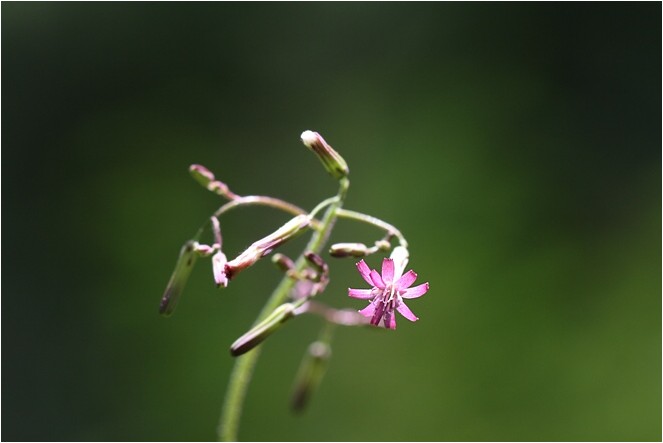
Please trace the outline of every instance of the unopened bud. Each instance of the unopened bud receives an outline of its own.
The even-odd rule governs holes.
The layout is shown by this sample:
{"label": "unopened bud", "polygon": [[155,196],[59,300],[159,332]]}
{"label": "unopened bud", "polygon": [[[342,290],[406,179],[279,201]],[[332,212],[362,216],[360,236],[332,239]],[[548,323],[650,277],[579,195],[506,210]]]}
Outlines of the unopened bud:
{"label": "unopened bud", "polygon": [[277,253],[272,257],[272,261],[281,271],[286,272],[292,270],[295,266],[293,261],[288,257],[281,253]]}
{"label": "unopened bud", "polygon": [[305,253],[305,257],[308,262],[318,271],[324,274],[328,272],[328,266],[320,256],[310,251]]}
{"label": "unopened bud", "polygon": [[225,272],[225,266],[227,262],[227,259],[224,253],[219,250],[212,258],[213,273],[215,282],[218,287],[227,287],[228,283],[228,279]]}
{"label": "unopened bud", "polygon": [[204,244],[202,244],[195,242],[194,245],[194,250],[199,256],[206,257],[212,254],[213,254],[216,249],[215,247]]}
{"label": "unopened bud", "polygon": [[197,256],[195,249],[196,242],[189,240],[182,247],[174,270],[169,281],[160,303],[159,310],[160,314],[167,316],[171,315],[174,310],[195,263]]}
{"label": "unopened bud", "polygon": [[319,282],[321,277],[321,274],[311,269],[307,268],[305,269],[304,269],[298,274],[300,279],[302,280]]}
{"label": "unopened bud", "polygon": [[359,243],[338,243],[332,245],[329,252],[331,256],[339,258],[344,257],[361,257],[365,256],[368,252],[368,248],[365,244]]}
{"label": "unopened bud", "polygon": [[304,276],[304,277],[317,282],[311,294],[312,296],[316,295],[324,290],[328,283],[329,268],[325,261],[318,255],[309,250],[304,255],[309,264],[315,269],[315,271],[309,270],[312,275],[309,277]]}
{"label": "unopened bud", "polygon": [[331,357],[331,349],[328,344],[318,341],[310,345],[301,362],[300,367],[296,376],[291,401],[291,407],[296,412],[301,412],[306,406],[313,393],[317,388],[326,370],[329,361]]}
{"label": "unopened bud", "polygon": [[224,183],[218,180],[214,180],[207,185],[207,189],[212,192],[216,194],[227,198],[231,200],[237,198],[238,196],[230,191],[228,186]]}
{"label": "unopened bud", "polygon": [[391,244],[389,241],[382,239],[384,240],[379,240],[375,242],[375,247],[380,250],[383,251],[387,251],[391,248]]}
{"label": "unopened bud", "polygon": [[251,266],[264,256],[268,254],[274,249],[301,233],[304,229],[310,225],[311,219],[306,215],[298,215],[292,219],[276,231],[260,240],[256,241],[243,252],[239,256],[227,263],[226,268],[226,274],[229,280],[237,273]]}
{"label": "unopened bud", "polygon": [[218,180],[216,180],[214,174],[202,165],[194,164],[189,167],[189,171],[193,178],[204,187],[215,194],[219,195],[231,200],[239,197],[230,190],[226,184]]}
{"label": "unopened bud", "polygon": [[301,134],[301,139],[304,145],[315,153],[321,161],[326,170],[335,178],[338,179],[345,177],[349,174],[349,169],[344,159],[323,139],[321,135],[308,129]]}
{"label": "unopened bud", "polygon": [[269,316],[238,339],[231,345],[230,351],[232,356],[239,356],[249,351],[258,345],[273,333],[280,328],[283,323],[294,316],[294,305],[290,303],[286,303],[276,308]]}
{"label": "unopened bud", "polygon": [[206,168],[203,165],[193,164],[189,167],[189,171],[193,178],[203,186],[207,188],[210,183],[215,180],[214,174]]}

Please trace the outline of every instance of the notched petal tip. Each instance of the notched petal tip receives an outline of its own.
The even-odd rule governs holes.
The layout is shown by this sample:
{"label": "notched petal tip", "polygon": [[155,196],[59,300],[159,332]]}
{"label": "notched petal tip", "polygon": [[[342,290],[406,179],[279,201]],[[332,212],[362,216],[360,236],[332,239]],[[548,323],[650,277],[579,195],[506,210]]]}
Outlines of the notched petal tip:
{"label": "notched petal tip", "polygon": [[402,275],[396,284],[398,290],[404,290],[408,288],[417,280],[418,274],[412,270],[409,271]]}
{"label": "notched petal tip", "polygon": [[429,289],[429,282],[424,283],[407,289],[401,295],[402,298],[409,299],[417,298],[427,293]]}
{"label": "notched petal tip", "polygon": [[385,289],[386,286],[384,281],[378,272],[374,270],[373,269],[370,273],[370,278],[374,286],[380,289]]}
{"label": "notched petal tip", "polygon": [[410,321],[414,322],[420,319],[403,303],[399,303],[401,304],[397,307],[398,312],[404,317]]}
{"label": "notched petal tip", "polygon": [[358,270],[358,271],[362,277],[368,284],[372,286],[374,285],[372,280],[370,276],[371,272],[370,268],[368,266],[363,259],[356,263],[356,266]]}

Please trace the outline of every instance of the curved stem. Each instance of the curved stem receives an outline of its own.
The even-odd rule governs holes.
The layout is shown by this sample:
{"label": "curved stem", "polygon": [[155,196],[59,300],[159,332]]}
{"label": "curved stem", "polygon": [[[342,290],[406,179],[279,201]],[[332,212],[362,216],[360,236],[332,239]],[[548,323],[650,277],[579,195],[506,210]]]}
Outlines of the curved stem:
{"label": "curved stem", "polygon": [[337,212],[338,217],[355,220],[358,221],[373,225],[395,235],[398,239],[401,246],[407,248],[408,244],[401,232],[396,228],[394,226],[375,217],[354,211],[340,208]]}
{"label": "curved stem", "polygon": [[339,200],[339,196],[336,196],[326,199],[318,204],[309,214],[311,217],[315,217],[315,215],[325,207]]}
{"label": "curved stem", "polygon": [[[218,436],[220,441],[237,441],[239,425],[243,404],[256,362],[260,354],[261,346],[260,346],[237,358],[231,374],[218,428]],[[349,186],[349,180],[345,177],[340,180],[340,186],[337,196],[330,202],[325,201],[329,205],[320,223],[320,229],[313,234],[304,252],[312,251],[318,255],[327,241],[343,203]],[[287,299],[295,281],[286,275],[273,292],[254,323],[254,325],[263,319]],[[295,271],[300,272],[307,263],[303,253],[295,262]]]}
{"label": "curved stem", "polygon": [[232,371],[221,414],[218,429],[218,441],[229,442],[237,441],[239,423],[243,406],[244,400],[254,368],[260,353],[261,347],[258,347],[247,353],[237,358]]}
{"label": "curved stem", "polygon": [[307,214],[305,210],[293,204],[277,198],[265,196],[243,196],[230,201],[219,208],[214,214],[214,216],[218,217],[229,210],[242,205],[251,204],[256,204],[275,208],[294,215]]}
{"label": "curved stem", "polygon": [[[235,208],[246,205],[257,205],[271,207],[295,215],[304,215],[308,214],[305,210],[293,204],[277,198],[265,196],[245,196],[241,197],[238,197],[226,203],[214,212],[212,216],[217,218],[229,211]],[[201,226],[194,237],[195,240],[198,240],[209,223],[206,223]],[[319,221],[312,217],[311,222],[313,229],[319,230],[321,225]]]}

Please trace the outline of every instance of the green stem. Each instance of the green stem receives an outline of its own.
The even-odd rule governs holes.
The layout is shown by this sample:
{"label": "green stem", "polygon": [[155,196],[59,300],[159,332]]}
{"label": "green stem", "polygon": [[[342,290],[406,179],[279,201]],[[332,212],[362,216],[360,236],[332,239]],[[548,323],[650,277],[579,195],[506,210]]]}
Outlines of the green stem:
{"label": "green stem", "polygon": [[408,244],[401,232],[394,226],[384,221],[372,216],[354,211],[340,208],[337,212],[337,216],[343,218],[354,220],[369,224],[380,228],[391,234],[395,235],[398,239],[401,246],[407,248]]}
{"label": "green stem", "polygon": [[[219,217],[232,209],[247,205],[256,205],[270,207],[295,215],[307,214],[305,210],[295,205],[280,199],[266,196],[245,196],[241,197],[237,197],[221,206],[213,215],[213,217]],[[199,229],[193,238],[198,241],[203,232],[209,225],[207,220]],[[319,229],[321,223],[317,220],[312,218],[311,224],[314,229]]]}
{"label": "green stem", "polygon": [[239,197],[225,204],[214,213],[214,216],[219,216],[225,212],[235,207],[248,204],[257,204],[275,208],[295,215],[306,214],[306,211],[290,203],[277,198],[265,196],[242,196],[244,197]]}
{"label": "green stem", "polygon": [[[218,436],[220,441],[237,441],[240,419],[244,401],[253,372],[260,354],[261,345],[249,352],[237,358],[231,374],[218,428]],[[314,232],[304,252],[312,251],[318,255],[327,241],[337,217],[337,213],[342,207],[349,185],[349,180],[345,177],[340,180],[340,187],[337,195],[329,205],[320,223],[320,229]],[[269,298],[256,320],[254,325],[263,319],[287,299],[289,294],[295,283],[292,278],[285,276]],[[300,272],[306,264],[305,254],[301,254],[295,263],[295,271]]]}

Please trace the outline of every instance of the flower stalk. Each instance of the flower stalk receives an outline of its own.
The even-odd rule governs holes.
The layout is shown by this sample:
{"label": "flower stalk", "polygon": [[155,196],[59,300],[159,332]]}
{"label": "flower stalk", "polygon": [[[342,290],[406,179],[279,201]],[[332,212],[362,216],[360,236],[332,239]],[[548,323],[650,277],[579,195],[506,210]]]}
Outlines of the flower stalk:
{"label": "flower stalk", "polygon": [[[218,427],[219,441],[237,441],[240,418],[243,404],[252,374],[260,354],[259,347],[250,352],[238,357],[232,371]],[[306,248],[307,251],[319,254],[328,239],[337,217],[337,212],[341,208],[349,187],[349,180],[345,177],[341,179],[337,199],[329,205],[321,221],[321,228],[313,234]],[[266,303],[258,317],[256,324],[275,310],[277,306],[284,302],[293,288],[295,281],[285,275]],[[306,264],[306,259],[303,253],[295,262],[294,270],[299,273]]]}
{"label": "flower stalk", "polygon": [[[293,204],[275,197],[257,195],[241,196],[233,192],[208,169],[196,163],[189,168],[190,175],[203,187],[226,200],[198,230],[194,238],[184,244],[160,304],[160,312],[168,317],[173,312],[197,258],[210,258],[215,285],[225,289],[237,274],[244,271],[285,243],[309,229],[312,234],[303,252],[294,261],[279,252],[272,256],[272,262],[285,274],[268,299],[251,327],[230,346],[230,353],[235,359],[217,428],[219,441],[236,441],[245,397],[264,342],[276,332],[301,314],[313,314],[323,318],[324,325],[320,337],[308,348],[296,377],[291,402],[294,411],[300,411],[306,406],[321,380],[331,356],[332,330],[339,326],[377,326],[382,322],[387,329],[395,329],[395,311],[412,321],[418,320],[403,301],[419,297],[428,291],[428,282],[411,288],[416,278],[414,271],[405,272],[409,257],[408,244],[401,232],[391,224],[371,216],[343,208],[349,185],[349,168],[344,159],[316,132],[304,131],[300,137],[304,145],[317,155],[325,170],[339,183],[337,194],[322,201],[309,212]],[[327,251],[331,257],[366,257],[377,252],[392,250],[391,240],[396,237],[400,244],[393,249],[390,257],[383,260],[381,273],[373,270],[362,260],[356,264],[360,274],[371,289],[347,289],[350,297],[369,301],[369,305],[361,310],[333,308],[318,300],[330,281],[330,269],[321,255],[338,218],[358,221],[372,225],[384,231],[384,236],[370,245],[358,242],[334,243]],[[249,247],[230,260],[223,251],[220,217],[233,209],[244,206],[268,206],[292,215],[291,219],[273,232],[251,243]],[[208,231],[213,238],[209,244],[200,243],[200,239]]]}

